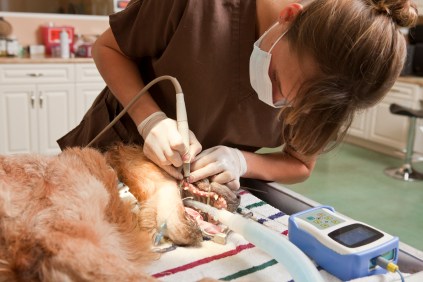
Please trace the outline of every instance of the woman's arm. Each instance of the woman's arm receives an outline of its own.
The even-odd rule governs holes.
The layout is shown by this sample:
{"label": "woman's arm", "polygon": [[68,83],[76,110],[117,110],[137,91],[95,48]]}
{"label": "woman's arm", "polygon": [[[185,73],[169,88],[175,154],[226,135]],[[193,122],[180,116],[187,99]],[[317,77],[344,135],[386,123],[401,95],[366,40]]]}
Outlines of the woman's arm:
{"label": "woman's arm", "polygon": [[283,152],[264,154],[260,154],[248,152],[242,152],[237,149],[224,146],[217,146],[208,149],[199,154],[191,165],[191,174],[189,180],[191,182],[195,182],[210,176],[211,180],[228,186],[231,190],[237,190],[240,186],[240,177],[251,178],[290,184],[301,182],[307,179],[310,175],[316,162],[317,156],[305,157],[288,148]]}
{"label": "woman's arm", "polygon": [[[115,96],[123,106],[126,106],[135,95],[144,87],[144,83],[142,80],[136,64],[122,53],[110,28],[109,28],[98,38],[93,47],[93,59],[100,73],[108,86]],[[139,124],[146,118],[155,112],[160,111],[160,109],[152,98],[150,94],[146,93],[131,108],[128,112],[135,124]]]}
{"label": "woman's arm", "polygon": [[[182,173],[175,168],[181,166],[185,160],[198,154],[201,150],[201,145],[192,133],[189,138],[190,148],[186,147],[180,134],[177,129],[176,121],[168,118],[160,109],[149,93],[147,93],[138,99],[128,111],[138,130],[144,139],[143,151],[147,157],[175,178],[182,178]],[[110,28],[99,37],[94,46],[93,51],[93,57],[98,69],[109,88],[123,106],[128,105],[135,95],[144,87],[144,83],[141,77],[136,64],[121,51]],[[146,123],[142,123],[145,119]]]}
{"label": "woman's arm", "polygon": [[291,184],[305,181],[311,174],[317,159],[317,155],[306,157],[297,153],[288,147],[284,152],[271,153],[267,154],[260,154],[248,152],[242,152],[247,162],[247,171],[243,176],[243,177],[279,182],[285,184]]}

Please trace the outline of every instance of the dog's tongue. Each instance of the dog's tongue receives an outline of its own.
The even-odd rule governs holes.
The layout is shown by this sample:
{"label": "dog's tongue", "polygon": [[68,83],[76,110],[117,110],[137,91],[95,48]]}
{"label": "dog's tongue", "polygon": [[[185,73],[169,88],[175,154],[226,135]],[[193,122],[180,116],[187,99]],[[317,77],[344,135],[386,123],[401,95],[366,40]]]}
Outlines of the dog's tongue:
{"label": "dog's tongue", "polygon": [[200,213],[193,209],[188,207],[185,207],[185,210],[189,216],[190,216],[194,219],[195,219],[201,230],[213,235],[216,234],[221,233],[223,232],[223,228],[219,226],[209,222],[205,221],[204,220]]}

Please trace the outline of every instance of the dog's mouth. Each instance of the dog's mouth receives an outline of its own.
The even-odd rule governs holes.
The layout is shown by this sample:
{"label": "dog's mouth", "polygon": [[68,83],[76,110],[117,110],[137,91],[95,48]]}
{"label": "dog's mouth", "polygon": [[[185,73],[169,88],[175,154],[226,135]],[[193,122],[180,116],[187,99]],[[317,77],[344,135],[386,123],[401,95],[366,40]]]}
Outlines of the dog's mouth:
{"label": "dog's mouth", "polygon": [[[196,201],[202,202],[218,209],[226,209],[232,212],[236,210],[240,203],[240,196],[233,192],[226,186],[214,182],[210,182],[206,179],[192,184],[185,181],[180,182],[182,198],[191,198]],[[205,212],[201,210],[189,207],[185,207],[185,213],[186,217],[196,222],[203,235],[203,238],[207,238],[220,244],[225,244],[227,235],[229,231],[226,226],[219,224],[219,222]]]}
{"label": "dog's mouth", "polygon": [[[185,181],[181,182],[181,194],[182,198],[191,198],[196,201],[202,202],[218,209],[226,209],[229,211],[234,212],[238,207],[240,203],[240,196],[233,192],[226,186],[214,182],[210,182],[206,179],[192,184]],[[219,222],[202,210],[185,207],[186,216],[192,220],[196,221],[203,235],[221,244],[225,241],[227,228],[219,224]],[[220,234],[220,236],[216,235]]]}
{"label": "dog's mouth", "polygon": [[181,192],[182,198],[192,197],[195,200],[209,205],[214,207],[218,209],[226,209],[231,212],[234,212],[238,207],[240,203],[240,196],[233,192],[228,187],[205,179],[197,182],[193,184],[182,180],[181,187]]}

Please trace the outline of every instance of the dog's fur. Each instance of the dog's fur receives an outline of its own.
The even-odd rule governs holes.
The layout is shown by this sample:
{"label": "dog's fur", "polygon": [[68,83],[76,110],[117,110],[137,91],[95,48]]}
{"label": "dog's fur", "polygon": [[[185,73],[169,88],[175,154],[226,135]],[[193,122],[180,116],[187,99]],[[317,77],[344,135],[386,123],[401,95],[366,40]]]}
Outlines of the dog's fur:
{"label": "dog's fur", "polygon": [[[103,155],[96,150],[88,148],[69,148],[57,156],[24,155],[8,156],[0,156],[0,281],[155,281],[143,272],[141,268],[158,256],[151,252],[152,237],[160,224],[167,222],[167,236],[177,244],[197,244],[201,238],[201,233],[194,222],[185,218],[183,205],[176,181],[153,164],[145,159],[139,147],[116,146]],[[137,213],[130,212],[132,207],[120,200],[117,188],[118,178],[130,187],[131,191],[141,203],[141,211]]]}

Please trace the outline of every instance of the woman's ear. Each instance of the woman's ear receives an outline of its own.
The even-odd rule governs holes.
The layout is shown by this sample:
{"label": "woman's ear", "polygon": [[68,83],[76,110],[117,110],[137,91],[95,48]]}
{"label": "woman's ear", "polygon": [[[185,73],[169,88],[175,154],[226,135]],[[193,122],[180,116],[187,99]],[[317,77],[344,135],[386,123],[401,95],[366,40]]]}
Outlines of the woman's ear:
{"label": "woman's ear", "polygon": [[296,3],[291,3],[282,9],[279,15],[279,23],[283,23],[292,22],[303,8],[304,7],[300,4]]}

